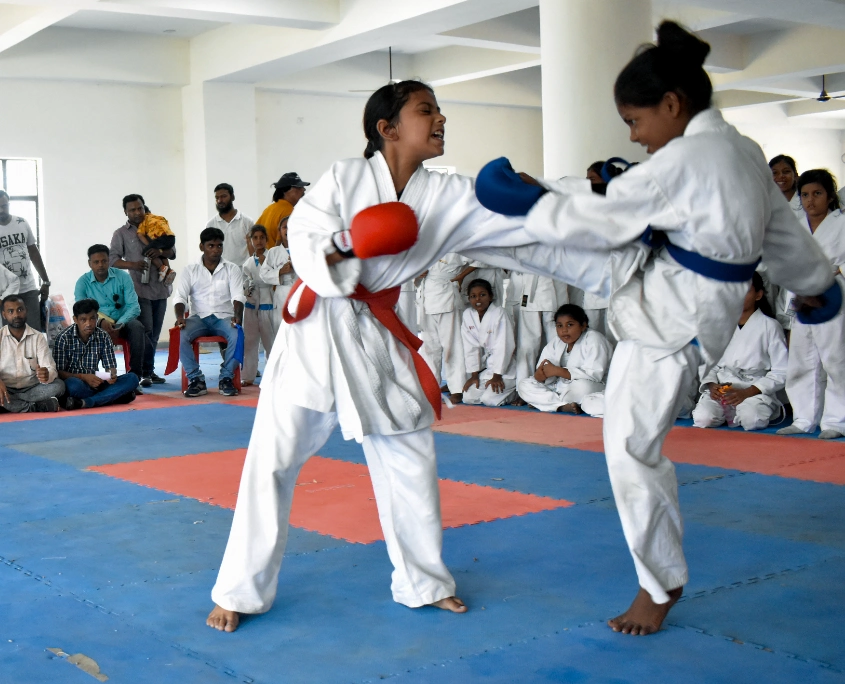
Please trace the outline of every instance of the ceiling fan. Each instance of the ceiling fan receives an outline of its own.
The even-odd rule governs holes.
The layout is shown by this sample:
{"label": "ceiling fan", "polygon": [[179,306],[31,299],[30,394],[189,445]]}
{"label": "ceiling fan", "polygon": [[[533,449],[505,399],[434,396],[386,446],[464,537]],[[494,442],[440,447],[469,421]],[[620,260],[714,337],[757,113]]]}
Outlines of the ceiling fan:
{"label": "ceiling fan", "polygon": [[824,103],[828,102],[833,99],[841,99],[845,98],[845,95],[837,96],[830,96],[826,90],[825,80],[826,76],[822,74],[822,89],[819,95],[816,99],[818,101]]}
{"label": "ceiling fan", "polygon": [[[402,79],[394,79],[393,75],[392,64],[392,47],[388,47],[389,69],[389,77],[388,84],[392,84],[399,83]],[[365,92],[370,93],[375,92],[376,89],[350,89],[349,92]]]}

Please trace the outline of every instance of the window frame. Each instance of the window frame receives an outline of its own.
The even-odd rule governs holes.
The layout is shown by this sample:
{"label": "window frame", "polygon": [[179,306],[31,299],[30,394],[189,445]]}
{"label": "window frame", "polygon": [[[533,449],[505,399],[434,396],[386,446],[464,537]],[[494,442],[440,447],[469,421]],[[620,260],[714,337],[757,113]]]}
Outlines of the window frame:
{"label": "window frame", "polygon": [[[32,157],[0,157],[0,186],[9,196],[10,202],[15,201],[30,201],[35,202],[36,212],[36,216],[35,225],[31,227],[35,235],[37,246],[43,257],[43,251],[41,245],[41,230],[43,222],[42,217],[42,178],[41,159]],[[7,161],[31,161],[35,162],[36,181],[36,195],[14,195],[7,190],[8,185],[7,166]]]}

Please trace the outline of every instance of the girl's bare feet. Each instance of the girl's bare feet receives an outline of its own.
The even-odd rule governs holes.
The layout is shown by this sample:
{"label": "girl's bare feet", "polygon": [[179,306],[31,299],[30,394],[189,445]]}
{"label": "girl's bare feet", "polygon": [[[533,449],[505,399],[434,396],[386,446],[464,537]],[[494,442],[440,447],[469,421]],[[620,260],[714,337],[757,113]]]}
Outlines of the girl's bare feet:
{"label": "girl's bare feet", "polygon": [[578,415],[582,412],[579,405],[576,403],[568,403],[557,408],[557,412],[570,413]]}
{"label": "girl's bare feet", "polygon": [[433,606],[438,608],[456,613],[464,613],[468,610],[462,600],[454,596],[452,597],[445,598],[430,604]]}
{"label": "girl's bare feet", "polygon": [[209,615],[206,622],[208,626],[221,631],[230,632],[234,632],[237,628],[239,624],[239,613],[227,610],[216,605]]}
{"label": "girl's bare feet", "polygon": [[510,403],[511,406],[524,406],[528,404],[520,397],[518,397],[513,400]]}
{"label": "girl's bare feet", "polygon": [[663,621],[672,607],[683,594],[683,586],[667,592],[670,598],[668,602],[661,604],[655,603],[647,591],[641,588],[628,610],[621,615],[609,620],[607,624],[615,631],[635,635],[647,635],[659,631]]}

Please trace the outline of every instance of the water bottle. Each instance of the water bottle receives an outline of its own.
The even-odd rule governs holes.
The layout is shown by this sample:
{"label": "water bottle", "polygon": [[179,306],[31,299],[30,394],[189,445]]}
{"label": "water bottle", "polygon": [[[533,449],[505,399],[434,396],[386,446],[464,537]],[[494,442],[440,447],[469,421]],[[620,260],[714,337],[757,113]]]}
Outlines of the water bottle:
{"label": "water bottle", "polygon": [[149,284],[150,280],[151,264],[151,259],[148,257],[144,257],[145,266],[145,270],[141,273],[141,283],[145,284]]}
{"label": "water bottle", "polygon": [[[720,401],[728,427],[736,427],[736,408],[734,405],[728,404],[723,395]],[[720,394],[724,395],[725,393],[731,386],[730,384],[726,384],[719,387]]]}

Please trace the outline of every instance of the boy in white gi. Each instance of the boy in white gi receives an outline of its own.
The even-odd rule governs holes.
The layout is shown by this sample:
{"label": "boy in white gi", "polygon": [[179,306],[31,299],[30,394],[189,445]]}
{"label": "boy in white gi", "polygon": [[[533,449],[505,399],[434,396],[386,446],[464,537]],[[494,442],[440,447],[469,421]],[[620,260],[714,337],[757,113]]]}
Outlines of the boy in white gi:
{"label": "boy in white gi", "polygon": [[455,582],[441,559],[442,529],[432,423],[441,406],[440,387],[418,351],[421,340],[401,324],[394,309],[401,284],[426,271],[449,253],[500,245],[508,248],[530,242],[519,220],[503,218],[483,208],[475,199],[472,179],[426,171],[421,162],[443,154],[445,121],[431,89],[418,81],[386,85],[371,96],[365,108],[364,127],[368,142],[365,158],[336,162],[298,204],[289,222],[289,245],[299,280],[284,308],[286,345],[274,346],[262,379],[262,390],[242,476],[232,528],[212,597],[217,605],[206,620],[210,627],[231,632],[238,627],[239,613],[267,612],[275,597],[296,479],[302,465],[323,446],[338,424],[344,437],[363,443],[388,554],[393,564],[392,591],[394,600],[410,607],[430,605],[458,613],[467,609],[455,595]]}
{"label": "boy in white gi", "polygon": [[732,427],[739,425],[747,431],[767,428],[771,420],[780,414],[783,406],[776,395],[784,388],[787,364],[787,350],[783,330],[771,311],[760,274],[755,272],[743,305],[743,311],[731,341],[719,361],[702,379],[701,396],[692,414],[694,425],[701,428],[714,427],[727,423]]}
{"label": "boy in white gi", "polygon": [[245,261],[242,267],[244,278],[244,292],[245,296],[243,325],[244,335],[244,362],[242,374],[242,385],[253,385],[257,374],[259,338],[264,347],[265,353],[265,363],[271,351],[278,327],[276,320],[273,286],[264,282],[260,275],[260,270],[266,259],[267,232],[265,226],[255,225],[250,230],[250,239],[254,252]]}
{"label": "boy in white gi", "polygon": [[475,279],[468,286],[470,307],[463,312],[462,329],[463,346],[467,372],[470,376],[463,388],[463,402],[469,404],[481,404],[492,407],[508,403],[514,397],[516,385],[515,341],[512,323],[503,309],[493,302],[493,287],[487,280]]}
{"label": "boy in white gi", "polygon": [[282,312],[285,302],[296,279],[296,274],[292,265],[288,248],[288,234],[287,221],[283,221],[279,228],[280,238],[280,244],[267,250],[264,261],[259,270],[259,276],[265,284],[274,286],[273,298],[274,310],[273,308],[274,323],[278,338],[275,342],[279,343],[282,337],[277,333],[282,325]]}
{"label": "boy in white gi", "polygon": [[548,343],[541,353],[534,376],[520,381],[518,387],[519,396],[527,403],[541,411],[551,412],[581,413],[580,405],[585,396],[604,390],[606,377],[612,354],[612,347],[604,336],[588,327],[589,319],[582,308],[572,304],[565,304],[555,312],[556,337]]}
{"label": "boy in white gi", "polygon": [[654,156],[609,182],[606,197],[591,192],[588,181],[544,181],[539,188],[514,172],[506,160],[493,161],[478,174],[476,193],[483,205],[513,216],[527,214],[525,230],[545,246],[495,250],[465,250],[464,254],[499,266],[555,276],[582,289],[610,298],[607,321],[618,341],[608,375],[604,426],[605,451],[616,504],[641,586],[629,610],[607,623],[616,631],[639,636],[657,631],[688,580],[674,466],[660,451],[700,364],[715,365],[730,342],[752,275],[762,254],[772,280],[801,295],[799,315],[811,323],[827,320],[841,308],[842,293],[831,274],[829,263],[808,232],[801,229],[773,178],[759,145],[735,131],[711,105],[712,85],[702,67],[710,47],[671,21],[660,25],[657,45],[641,49],[616,79],[615,104],[632,137]]}

